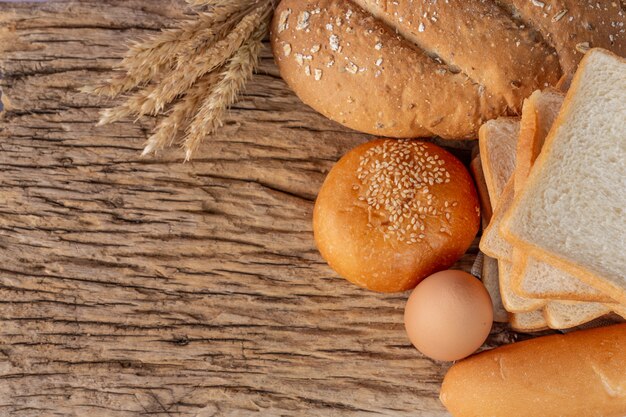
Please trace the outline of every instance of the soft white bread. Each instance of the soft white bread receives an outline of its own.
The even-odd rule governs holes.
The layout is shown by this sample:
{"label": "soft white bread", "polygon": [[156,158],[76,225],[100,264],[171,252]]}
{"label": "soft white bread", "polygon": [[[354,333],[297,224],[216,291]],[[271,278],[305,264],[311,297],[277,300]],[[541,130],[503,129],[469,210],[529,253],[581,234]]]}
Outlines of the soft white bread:
{"label": "soft white bread", "polygon": [[511,286],[514,293],[524,297],[563,300],[593,301],[609,303],[614,302],[608,295],[585,283],[576,277],[557,267],[533,257],[529,257],[520,250],[513,249],[513,267],[511,275]]}
{"label": "soft white bread", "polygon": [[[504,287],[502,291],[515,293],[504,296],[514,311],[528,311],[525,303],[515,302],[527,297],[534,298],[551,298],[569,300],[613,302],[611,298],[602,292],[584,283],[558,268],[530,257],[528,264],[526,254],[521,251],[515,252],[513,246],[503,238],[499,230],[502,219],[512,203],[516,188],[521,190],[535,160],[540,152],[546,137],[557,115],[564,97],[561,93],[549,90],[544,92],[536,91],[525,101],[512,177],[506,185],[500,202],[490,224],[485,231],[479,247],[487,254],[512,263],[512,270],[507,280],[511,287]],[[484,130],[480,140],[485,142],[484,148],[498,136],[493,129]],[[506,130],[499,129],[500,136],[505,138]],[[500,159],[493,159],[491,165],[497,165]],[[584,320],[585,315],[578,316],[578,320]],[[511,142],[511,138],[502,142]],[[525,268],[529,264],[533,268]]]}
{"label": "soft white bread", "polygon": [[499,280],[501,299],[506,310],[512,313],[517,313],[530,312],[544,307],[548,301],[544,299],[536,299],[520,296],[511,289],[511,282],[512,263],[498,259]]}
{"label": "soft white bread", "polygon": [[535,310],[530,312],[518,313],[510,313],[510,325],[513,330],[520,332],[536,332],[548,329],[548,325],[543,313],[543,310]]}
{"label": "soft white bread", "polygon": [[618,301],[626,303],[626,276],[623,269],[626,264],[624,241],[626,234],[626,217],[623,212],[626,202],[626,145],[626,105],[626,61],[605,51],[594,49],[587,54],[574,78],[562,109],[523,190],[516,198],[500,229],[508,240],[537,258],[550,262],[609,294]]}
{"label": "soft white bread", "polygon": [[452,366],[445,377],[441,388],[440,399],[454,417],[623,417],[626,413],[626,338],[626,323],[611,326],[573,332],[565,335],[552,335],[507,345],[475,355]]}
{"label": "soft white bread", "polygon": [[[511,280],[512,290],[522,296],[542,298],[553,298],[567,300],[596,301],[609,302],[613,301],[609,296],[581,281],[564,271],[551,265],[528,256],[524,251],[513,248],[512,253],[513,270]],[[544,91],[536,91],[524,102],[516,153],[516,162],[513,175],[514,194],[521,192],[531,171],[536,159],[540,153],[549,132],[557,117],[565,97],[561,92],[549,89]],[[495,243],[510,248],[508,242],[503,241],[500,232]],[[494,229],[490,233],[499,228],[498,224],[494,222]],[[510,206],[511,198],[506,202]],[[498,218],[502,218],[503,210]],[[532,291],[524,292],[527,288]],[[526,265],[524,269],[521,264]]]}
{"label": "soft white bread", "polygon": [[495,322],[509,322],[508,311],[503,307],[500,291],[499,284],[498,261],[493,258],[485,256],[483,260],[483,264],[481,276],[481,279],[491,298],[493,307],[493,317]]}
{"label": "soft white bread", "polygon": [[514,180],[512,176],[507,182],[498,203],[493,212],[490,223],[483,232],[479,245],[480,250],[489,256],[499,259],[505,260],[512,263],[513,255],[513,245],[505,239],[500,233],[500,226],[504,217],[504,214],[508,211],[512,204],[514,199]]}
{"label": "soft white bread", "polygon": [[552,301],[543,308],[544,316],[549,327],[553,329],[565,329],[575,327],[589,322],[597,318],[605,315],[611,313],[611,309],[601,303],[588,302],[584,303],[573,301]]}
{"label": "soft white bread", "polygon": [[498,118],[484,123],[479,130],[479,142],[481,162],[488,191],[491,207],[496,209],[506,183],[512,175],[514,171],[516,163],[516,150],[520,127],[520,118]]}
{"label": "soft white bread", "polygon": [[[481,146],[484,164],[493,168],[486,171],[494,177],[497,171],[504,182],[513,169],[512,177],[505,188],[505,208],[511,203],[514,185],[523,185],[563,101],[563,94],[549,90],[545,92],[535,92],[524,104],[519,139],[516,144],[517,121],[510,119],[493,122],[481,129]],[[524,275],[525,271],[526,258],[521,251],[517,251],[497,233],[497,225],[504,211],[502,205],[496,201],[497,207],[490,231],[485,234],[488,239],[491,232],[509,253],[511,262],[507,262],[505,257],[500,257],[499,280],[500,293],[503,304],[508,311],[515,313],[527,313],[543,308],[546,316],[548,325],[552,328],[562,329],[590,321],[611,311],[613,304],[602,305],[597,303],[573,302],[561,303],[557,301],[550,301],[548,297],[532,297],[516,292],[512,284],[514,279]],[[538,274],[530,277],[541,287],[544,281],[557,287],[564,282],[569,285],[565,287],[566,293],[574,295],[571,299],[564,296],[558,298],[565,300],[586,300],[586,296],[595,301],[612,301],[609,297],[577,280],[567,281],[572,276],[543,262],[535,262],[536,269],[527,272]],[[503,156],[506,152],[495,152],[491,149],[498,149],[497,144],[502,144],[499,149],[505,149],[517,145],[516,159],[509,158],[509,164]],[[493,185],[498,179],[485,175],[486,182]]]}

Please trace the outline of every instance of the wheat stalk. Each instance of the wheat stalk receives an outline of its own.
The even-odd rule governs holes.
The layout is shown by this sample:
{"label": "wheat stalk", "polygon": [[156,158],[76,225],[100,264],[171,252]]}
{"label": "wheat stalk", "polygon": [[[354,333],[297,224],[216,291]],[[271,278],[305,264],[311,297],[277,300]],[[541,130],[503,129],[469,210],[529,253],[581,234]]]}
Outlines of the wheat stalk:
{"label": "wheat stalk", "polygon": [[160,121],[154,132],[147,141],[142,156],[146,155],[172,145],[178,133],[186,128],[206,93],[212,89],[218,81],[220,74],[216,71],[203,76],[184,97],[173,106],[172,110],[167,117]]}
{"label": "wheat stalk", "polygon": [[257,64],[263,38],[266,34],[276,0],[186,0],[192,7],[201,8],[193,19],[182,21],[176,28],[165,30],[157,36],[131,45],[128,52],[116,69],[125,71],[124,75],[115,77],[100,86],[82,89],[95,94],[112,97],[125,93],[131,93],[121,105],[104,111],[99,124],[111,123],[132,116],[156,115],[169,108],[168,114],[160,122],[145,146],[144,155],[172,145],[181,132],[186,132],[183,142],[186,152],[185,160],[189,160],[205,136],[220,127],[227,108],[235,102],[239,93],[251,76]]}
{"label": "wheat stalk", "polygon": [[187,129],[184,145],[186,155],[185,159],[189,160],[206,135],[213,133],[222,125],[226,109],[235,102],[240,90],[244,87],[258,65],[259,53],[262,46],[262,39],[267,29],[267,25],[263,24],[253,35],[237,52],[230,60],[219,81],[209,95],[202,103],[198,111]]}

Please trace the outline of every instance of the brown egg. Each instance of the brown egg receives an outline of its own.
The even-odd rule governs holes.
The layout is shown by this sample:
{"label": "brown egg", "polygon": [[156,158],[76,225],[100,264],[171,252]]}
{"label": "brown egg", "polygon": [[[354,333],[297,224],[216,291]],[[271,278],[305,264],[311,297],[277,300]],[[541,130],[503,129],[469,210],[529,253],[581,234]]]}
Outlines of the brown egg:
{"label": "brown egg", "polygon": [[468,273],[457,270],[449,270],[436,273],[423,280],[413,291],[406,304],[404,319],[408,336],[414,346],[425,355],[437,360],[450,361],[461,359],[475,352],[485,341],[491,329],[493,318],[492,302],[486,289],[480,281]]}

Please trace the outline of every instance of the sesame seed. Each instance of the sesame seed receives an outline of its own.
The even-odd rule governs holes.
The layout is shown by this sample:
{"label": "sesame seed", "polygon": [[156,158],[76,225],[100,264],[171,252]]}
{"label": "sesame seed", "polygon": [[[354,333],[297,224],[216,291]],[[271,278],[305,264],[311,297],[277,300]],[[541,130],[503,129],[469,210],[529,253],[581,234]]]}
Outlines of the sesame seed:
{"label": "sesame seed", "polygon": [[[428,145],[413,140],[387,140],[369,149],[360,159],[356,177],[360,181],[359,190],[359,201],[366,201],[369,213],[376,212],[376,216],[382,217],[381,223],[385,225],[385,239],[395,238],[398,242],[417,243],[425,237],[426,225],[420,220],[430,217],[450,219],[452,215],[444,207],[449,207],[450,203],[438,200],[432,193],[434,187],[444,181],[448,172],[439,162],[439,155],[429,155]],[[430,186],[423,186],[424,182]]]}

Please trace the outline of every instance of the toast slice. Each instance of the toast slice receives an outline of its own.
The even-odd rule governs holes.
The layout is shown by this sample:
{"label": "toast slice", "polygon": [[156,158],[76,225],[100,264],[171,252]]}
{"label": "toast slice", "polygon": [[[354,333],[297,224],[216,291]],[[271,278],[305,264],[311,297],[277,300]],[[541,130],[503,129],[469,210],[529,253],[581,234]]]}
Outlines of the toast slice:
{"label": "toast slice", "polygon": [[607,294],[585,283],[574,276],[550,264],[528,256],[519,249],[513,249],[513,268],[511,274],[511,285],[513,292],[523,297],[552,299],[557,300],[567,300],[590,301],[609,303],[615,302]]}
{"label": "toast slice", "polygon": [[[513,268],[511,280],[512,288],[519,296],[569,300],[608,302],[613,301],[609,296],[556,267],[528,256],[521,250],[512,248]],[[563,93],[556,90],[549,89],[544,91],[536,91],[524,102],[516,158],[513,180],[514,195],[519,194],[523,188],[534,164],[541,151],[549,132],[557,117],[565,97]],[[510,245],[499,243],[509,249]],[[498,233],[499,239],[503,239],[502,234]],[[520,264],[527,265],[524,270]],[[508,200],[507,204],[511,204],[512,200]]]}
{"label": "toast slice", "polygon": [[498,260],[499,281],[500,291],[502,302],[506,310],[512,313],[523,313],[543,308],[548,302],[546,299],[535,299],[526,297],[522,297],[511,291],[511,281],[512,263],[506,261]]}
{"label": "toast slice", "polygon": [[517,142],[520,126],[520,118],[501,117],[497,119],[489,121],[482,125],[479,131],[479,143],[481,161],[491,206],[495,210],[505,185],[513,173],[516,161],[516,155]]}
{"label": "toast slice", "polygon": [[565,329],[575,327],[589,322],[607,314],[611,313],[611,310],[603,304],[590,302],[586,303],[567,301],[554,301],[549,303],[544,309],[544,317],[549,327],[553,329]]}
{"label": "toast slice", "polygon": [[483,260],[483,264],[481,276],[481,279],[487,290],[492,300],[494,321],[499,322],[509,322],[508,312],[503,305],[500,293],[499,282],[498,260],[485,256]]}
{"label": "toast slice", "polygon": [[[521,190],[536,158],[539,154],[552,124],[556,118],[564,97],[561,93],[553,90],[542,92],[536,91],[525,101],[518,145],[516,162],[513,175],[505,187],[498,207],[492,218],[490,225],[486,228],[480,243],[481,250],[488,255],[503,260],[509,260],[514,264],[509,280],[512,289],[518,296],[532,298],[543,298],[586,301],[609,302],[613,301],[609,296],[556,267],[530,257],[527,264],[533,267],[525,269],[513,259],[519,259],[512,245],[504,239],[499,229],[503,217],[510,207],[517,190]],[[504,297],[520,309],[525,309],[523,304],[513,303],[520,298],[511,295]]]}
{"label": "toast slice", "polygon": [[540,331],[548,329],[548,325],[543,314],[542,310],[531,311],[531,312],[515,314],[511,314],[510,321],[511,328],[516,331],[523,332],[533,332]]}
{"label": "toast slice", "polygon": [[626,261],[624,246],[626,235],[626,217],[623,212],[626,205],[626,96],[626,60],[600,49],[593,49],[587,53],[574,77],[570,91],[522,192],[514,198],[513,204],[503,221],[501,229],[506,239],[529,254],[563,269],[591,285],[608,293],[619,302],[626,303],[626,275],[622,272]]}

